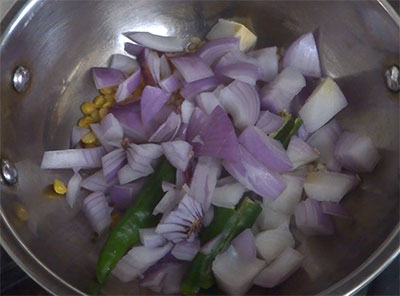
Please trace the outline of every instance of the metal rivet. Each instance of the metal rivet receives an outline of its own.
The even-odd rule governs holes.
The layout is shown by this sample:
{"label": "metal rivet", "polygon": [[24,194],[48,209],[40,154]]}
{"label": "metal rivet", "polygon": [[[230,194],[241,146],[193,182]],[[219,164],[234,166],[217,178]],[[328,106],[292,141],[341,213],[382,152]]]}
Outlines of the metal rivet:
{"label": "metal rivet", "polygon": [[12,83],[15,89],[18,93],[22,93],[26,91],[29,87],[31,78],[31,74],[29,70],[25,67],[21,65],[19,66],[18,66],[13,75],[12,79]]}
{"label": "metal rivet", "polygon": [[18,173],[16,168],[14,164],[8,160],[6,159],[1,159],[1,174],[3,179],[7,184],[11,185],[17,183],[18,179]]}
{"label": "metal rivet", "polygon": [[400,88],[400,82],[399,67],[396,65],[392,65],[386,70],[385,75],[385,81],[387,86],[391,91],[395,92],[399,92]]}

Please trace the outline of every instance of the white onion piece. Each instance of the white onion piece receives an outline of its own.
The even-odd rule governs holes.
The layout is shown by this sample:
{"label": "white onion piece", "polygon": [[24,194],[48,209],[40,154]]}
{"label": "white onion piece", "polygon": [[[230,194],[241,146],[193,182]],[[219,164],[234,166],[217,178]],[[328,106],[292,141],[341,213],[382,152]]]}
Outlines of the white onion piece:
{"label": "white onion piece", "polygon": [[267,47],[269,48],[265,48],[254,51],[249,52],[249,56],[254,58],[257,60],[258,64],[262,70],[263,74],[263,76],[262,80],[266,82],[268,82],[275,78],[276,75],[277,77],[278,71],[278,67],[279,57],[277,53],[277,47]]}
{"label": "white onion piece", "polygon": [[268,203],[264,202],[262,211],[258,217],[256,221],[257,225],[260,230],[267,230],[274,229],[278,227],[283,224],[288,224],[290,219],[290,215],[276,211],[269,207]]}
{"label": "white onion piece", "polygon": [[102,119],[100,124],[91,124],[90,126],[92,130],[103,146],[107,151],[111,151],[117,147],[121,147],[121,142],[124,132],[122,127],[119,122],[112,113],[109,113]]}
{"label": "white onion piece", "polygon": [[339,137],[342,132],[341,128],[335,120],[332,120],[324,126],[316,131],[307,141],[310,145],[316,149],[320,154],[320,161],[331,171],[335,171],[339,172],[341,168],[341,164],[339,163],[334,155],[335,146],[337,141]]}
{"label": "white onion piece", "polygon": [[176,168],[182,171],[185,171],[193,154],[192,150],[192,146],[188,142],[180,140],[175,141],[162,143],[161,146],[166,157],[171,164]]}
{"label": "white onion piece", "polygon": [[181,199],[180,193],[176,190],[175,189],[171,189],[166,192],[163,197],[154,209],[153,211],[153,215],[156,215],[160,213],[167,213],[171,211],[172,209],[176,207]]}
{"label": "white onion piece", "polygon": [[124,149],[120,148],[110,152],[102,157],[102,163],[104,176],[106,180],[106,182],[110,183],[113,179],[117,177],[118,172],[126,163],[126,154]]}
{"label": "white onion piece", "polygon": [[246,190],[244,186],[238,182],[233,178],[229,176],[223,179],[219,180],[213,194],[212,200],[212,204],[219,207],[231,208],[233,209],[240,200]]}
{"label": "white onion piece", "polygon": [[223,107],[220,102],[218,98],[214,92],[202,92],[202,93],[198,95],[195,99],[195,101],[198,107],[202,109],[206,114],[211,114],[214,109],[218,106]]}
{"label": "white onion piece", "polygon": [[157,53],[152,50],[148,49],[150,48],[145,48],[143,52],[138,56],[138,60],[141,66],[144,83],[147,85],[153,86],[157,86],[157,85],[160,80],[160,70],[161,62],[160,58]]}
{"label": "white onion piece", "polygon": [[308,175],[306,180],[304,184],[304,189],[308,197],[312,198],[316,200],[321,201],[340,202],[343,197],[359,183],[358,179],[354,175],[337,173],[333,172],[323,171],[319,171],[317,172],[313,172]]}
{"label": "white onion piece", "polygon": [[221,165],[219,160],[213,157],[202,156],[198,158],[198,162],[194,171],[190,188],[190,195],[198,202],[202,205],[205,211],[210,207],[213,194],[217,181],[221,172]]}
{"label": "white onion piece", "polygon": [[231,244],[234,248],[240,257],[244,259],[245,260],[251,261],[255,259],[256,259],[256,248],[255,239],[253,234],[250,228],[247,228],[238,235],[233,239]]}
{"label": "white onion piece", "polygon": [[289,143],[287,150],[287,155],[292,163],[294,169],[311,162],[317,159],[318,157],[318,153],[308,144],[298,137],[296,136],[292,136]]}
{"label": "white onion piece", "polygon": [[323,79],[307,100],[303,107],[299,111],[299,116],[302,118],[304,125],[308,132],[312,133],[324,125],[341,110],[349,104],[339,87],[334,80],[329,77],[324,79]]}
{"label": "white onion piece", "polygon": [[109,207],[104,193],[100,192],[94,192],[86,197],[83,202],[82,209],[89,221],[94,231],[100,234],[110,225],[111,221],[111,216],[112,208]]}
{"label": "white onion piece", "polygon": [[78,196],[78,195],[82,178],[81,176],[77,171],[70,179],[67,186],[66,200],[70,207],[73,208],[74,205]]}
{"label": "white onion piece", "polygon": [[292,164],[284,148],[280,142],[266,135],[262,130],[255,126],[249,126],[243,131],[239,137],[239,141],[242,146],[257,160],[268,168],[274,171],[278,172],[282,172],[287,171],[292,168]]}
{"label": "white onion piece", "polygon": [[141,274],[145,272],[149,268],[166,255],[171,250],[173,246],[171,243],[168,243],[160,247],[150,248],[143,246],[134,247],[124,256],[119,261],[124,261],[136,270]]}
{"label": "white onion piece", "polygon": [[108,183],[107,182],[104,176],[103,170],[98,171],[81,182],[81,187],[90,191],[97,192],[95,191],[100,191],[105,192],[112,186],[116,184],[118,180],[114,179],[112,182]]}
{"label": "white onion piece", "polygon": [[150,136],[149,141],[150,142],[161,143],[161,142],[173,140],[179,130],[179,128],[181,124],[181,116],[175,112],[171,112],[164,123]]}
{"label": "white onion piece", "polygon": [[41,169],[64,169],[75,168],[79,167],[82,169],[87,169],[100,168],[102,164],[101,161],[102,156],[107,152],[103,147],[95,147],[97,148],[73,149],[51,151],[47,151],[44,153],[41,165]]}
{"label": "white onion piece", "polygon": [[220,59],[216,64],[214,67],[215,72],[218,72],[223,73],[222,68],[224,68],[228,66],[240,63],[245,63],[250,64],[256,67],[257,67],[257,71],[262,77],[262,70],[259,66],[257,59],[254,58],[249,56],[238,50],[234,50],[236,51],[231,51],[227,53],[222,57]]}
{"label": "white onion piece", "polygon": [[161,80],[166,78],[172,75],[172,72],[170,67],[168,61],[167,57],[164,55],[162,55],[160,59],[160,78]]}
{"label": "white onion piece", "polygon": [[318,51],[315,40],[313,35],[310,31],[309,33],[305,34],[300,37],[286,50],[284,58],[282,63],[284,68],[289,67],[293,67],[300,71],[303,75],[317,78],[321,77],[321,70],[319,58]]}
{"label": "white onion piece", "polygon": [[336,158],[342,165],[346,169],[353,172],[372,172],[375,167],[379,161],[380,157],[378,152],[375,146],[370,138],[366,136],[362,136],[357,134],[348,132],[344,132],[339,138],[336,145],[334,154]]}
{"label": "white onion piece", "polygon": [[173,248],[171,252],[172,255],[176,258],[180,260],[186,261],[190,261],[195,257],[198,252],[200,248],[200,239],[196,239],[191,242],[185,241],[178,242]]}
{"label": "white onion piece", "polygon": [[160,247],[166,244],[167,242],[165,238],[159,234],[155,232],[155,228],[140,228],[139,231],[140,242],[145,246],[143,247],[151,248]]}
{"label": "white onion piece", "polygon": [[119,54],[115,54],[111,56],[111,59],[109,67],[115,69],[119,70],[124,73],[128,76],[140,69],[140,65],[139,64],[136,60],[129,57],[125,55]]}
{"label": "white onion piece", "polygon": [[257,80],[260,80],[263,76],[262,72],[258,65],[254,65],[250,63],[245,63],[241,62],[241,63],[230,64],[223,67],[219,67],[218,70],[215,70],[215,73],[221,75],[252,85],[255,85]]}
{"label": "white onion piece", "polygon": [[221,104],[227,112],[232,116],[232,120],[234,125],[237,129],[242,130],[248,126],[254,125],[259,117],[260,109],[260,101],[257,90],[254,86],[238,81],[234,81],[227,86],[221,90],[219,98]]}
{"label": "white onion piece", "polygon": [[216,87],[222,83],[221,78],[216,76],[212,76],[212,77],[203,78],[203,79],[195,81],[190,83],[186,83],[180,92],[181,96],[187,100],[191,100],[191,101],[199,94],[206,91],[211,91],[215,90]]}
{"label": "white onion piece", "polygon": [[268,204],[273,210],[281,213],[289,215],[293,214],[297,205],[300,201],[303,189],[303,185],[305,181],[305,177],[286,174],[288,175],[282,175],[282,177],[286,183],[286,188],[278,198]]}
{"label": "white onion piece", "polygon": [[188,55],[175,56],[170,59],[173,64],[184,79],[186,83],[188,83],[196,81],[214,76],[214,74],[209,65],[207,64],[200,58],[196,55],[192,54],[186,54]]}
{"label": "white onion piece", "polygon": [[187,124],[188,124],[192,114],[194,112],[195,108],[195,104],[185,99],[181,105],[181,109],[182,123]]}
{"label": "white onion piece", "polygon": [[136,32],[128,34],[127,33],[127,37],[133,41],[145,47],[162,52],[182,52],[184,49],[184,40],[178,37],[168,36],[162,36],[156,35],[146,32]]}
{"label": "white onion piece", "polygon": [[82,138],[84,136],[91,131],[89,130],[91,129],[81,127],[79,126],[73,126],[71,134],[71,139],[70,143],[71,148],[75,148]]}
{"label": "white onion piece", "polygon": [[280,255],[273,263],[268,266],[255,278],[254,283],[259,286],[267,288],[271,288],[277,286],[291,276],[301,265],[303,257],[300,253],[293,249],[289,247],[283,251]]}
{"label": "white onion piece", "polygon": [[284,118],[268,111],[262,111],[257,121],[256,126],[261,129],[264,133],[269,134],[274,132],[278,130],[282,126],[284,122]]}
{"label": "white onion piece", "polygon": [[335,230],[335,226],[331,216],[324,213],[323,212],[319,202],[311,198],[308,198],[304,201],[300,202],[295,211],[295,219],[297,228],[301,230],[304,234],[309,235],[332,235]]}
{"label": "white onion piece", "polygon": [[239,182],[248,189],[253,191],[267,200],[272,200],[278,197],[286,187],[285,183],[279,175],[275,172],[271,171],[260,163],[244,148],[240,145],[241,157],[238,161],[232,161],[224,160],[223,165],[226,170]]}
{"label": "white onion piece", "polygon": [[214,64],[217,60],[227,53],[234,50],[238,50],[240,41],[238,38],[221,38],[209,41],[199,48],[195,53],[210,66]]}
{"label": "white onion piece", "polygon": [[289,247],[294,248],[295,242],[293,236],[289,230],[287,225],[282,225],[276,229],[264,231],[257,234],[255,241],[258,253],[268,264],[277,258],[285,249]]}
{"label": "white onion piece", "polygon": [[117,103],[121,102],[130,97],[135,90],[136,90],[140,83],[142,78],[140,67],[139,69],[127,78],[126,80],[119,84],[117,91],[115,95],[115,100]]}
{"label": "white onion piece", "polygon": [[256,258],[249,260],[242,257],[232,245],[226,251],[217,255],[212,265],[212,270],[219,286],[225,293],[233,295],[244,294],[251,288],[254,279],[257,275],[265,266],[265,262]]}
{"label": "white onion piece", "polygon": [[122,257],[118,262],[112,271],[112,274],[117,277],[120,281],[125,282],[129,282],[139,277],[141,277],[141,272],[132,266]]}
{"label": "white onion piece", "polygon": [[243,51],[247,51],[252,48],[255,44],[257,40],[257,36],[253,34],[250,30],[243,25],[239,23],[232,21],[223,19],[219,19],[218,22],[211,29],[207,34],[206,37],[208,40],[212,40],[217,39],[229,37],[235,37],[240,39],[239,49]]}
{"label": "white onion piece", "polygon": [[290,67],[285,69],[269,83],[263,87],[260,93],[261,108],[266,109],[275,113],[278,113],[289,109],[290,103],[293,99],[301,90],[306,84],[305,79],[301,73],[295,69]]}
{"label": "white onion piece", "polygon": [[113,87],[118,85],[126,79],[124,73],[118,70],[110,68],[100,67],[92,67],[91,70],[92,77],[94,81],[96,88],[96,89],[100,89],[104,88]]}

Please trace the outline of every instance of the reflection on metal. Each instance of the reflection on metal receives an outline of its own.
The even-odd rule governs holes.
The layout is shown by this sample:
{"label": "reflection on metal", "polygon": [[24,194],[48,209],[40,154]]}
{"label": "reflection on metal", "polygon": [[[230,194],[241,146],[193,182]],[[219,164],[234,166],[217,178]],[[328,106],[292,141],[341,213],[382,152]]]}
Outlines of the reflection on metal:
{"label": "reflection on metal", "polygon": [[393,65],[387,69],[385,73],[385,81],[387,86],[391,91],[395,92],[399,92],[400,90],[400,81],[399,68],[397,65]]}
{"label": "reflection on metal", "polygon": [[15,71],[12,78],[12,82],[15,89],[18,93],[22,93],[26,91],[29,87],[31,78],[31,74],[29,70],[25,67],[21,65],[15,70]]}
{"label": "reflection on metal", "polygon": [[18,182],[18,173],[14,164],[8,160],[4,159],[1,159],[1,174],[3,179],[7,184],[12,185]]}

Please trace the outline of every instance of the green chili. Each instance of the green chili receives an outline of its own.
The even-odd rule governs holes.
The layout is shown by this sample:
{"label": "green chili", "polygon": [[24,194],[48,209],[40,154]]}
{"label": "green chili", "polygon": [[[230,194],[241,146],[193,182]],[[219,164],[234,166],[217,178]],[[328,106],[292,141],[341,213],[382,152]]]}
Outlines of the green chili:
{"label": "green chili", "polygon": [[121,257],[125,255],[128,250],[135,244],[139,242],[139,228],[152,227],[158,222],[158,218],[152,214],[153,210],[163,196],[163,192],[161,186],[162,181],[175,182],[175,170],[169,162],[164,158],[138,194],[133,203],[111,232],[98,260],[96,270],[97,281],[102,284],[106,281],[110,273]]}

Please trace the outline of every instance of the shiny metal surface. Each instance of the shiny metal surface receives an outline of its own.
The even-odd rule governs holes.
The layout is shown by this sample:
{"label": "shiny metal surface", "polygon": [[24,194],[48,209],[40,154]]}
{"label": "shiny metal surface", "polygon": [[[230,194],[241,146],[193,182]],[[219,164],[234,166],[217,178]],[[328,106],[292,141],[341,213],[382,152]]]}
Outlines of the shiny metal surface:
{"label": "shiny metal surface", "polygon": [[1,176],[4,181],[5,182],[10,185],[11,185],[15,184],[18,180],[18,173],[14,164],[10,161],[6,159],[1,159]]}
{"label": "shiny metal surface", "polygon": [[[249,294],[350,294],[361,288],[384,268],[399,252],[399,97],[387,89],[383,77],[389,65],[399,64],[399,18],[384,1],[155,1],[51,1],[33,0],[26,3],[7,28],[3,27],[1,43],[1,154],[14,162],[19,174],[19,183],[11,187],[1,184],[1,243],[14,259],[35,279],[54,294],[92,293],[94,288],[94,269],[97,256],[102,245],[102,238],[95,245],[91,241],[91,231],[81,212],[70,209],[63,199],[48,199],[45,188],[57,177],[66,180],[72,173],[61,171],[42,171],[39,167],[43,150],[68,148],[70,130],[79,117],[79,105],[84,101],[93,98],[97,93],[88,71],[90,67],[106,65],[110,54],[123,52],[123,43],[128,40],[120,34],[127,31],[142,30],[163,35],[179,35],[189,39],[194,36],[202,38],[219,17],[232,18],[244,23],[259,36],[258,47],[274,45],[286,47],[301,34],[316,29],[323,71],[337,81],[349,101],[349,107],[340,114],[338,119],[346,129],[369,135],[379,149],[382,159],[374,173],[360,176],[363,180],[361,186],[344,200],[344,205],[355,215],[352,223],[337,220],[337,233],[335,237],[307,238],[297,235],[302,250],[307,253],[308,274],[302,269],[282,285],[268,290],[252,289]],[[23,94],[17,94],[10,83],[14,71],[21,63],[32,71],[31,87]],[[149,292],[135,285],[120,283],[112,277],[101,292],[105,294],[145,294]],[[18,220],[14,210],[16,201],[29,211],[29,219],[25,222]]]}
{"label": "shiny metal surface", "polygon": [[386,70],[385,74],[386,84],[387,86],[391,91],[398,92],[400,91],[400,80],[399,67],[396,65],[392,65]]}
{"label": "shiny metal surface", "polygon": [[22,93],[26,91],[29,87],[31,78],[31,74],[29,70],[25,67],[21,65],[19,66],[18,66],[13,75],[12,79],[12,83],[14,88],[18,93]]}

